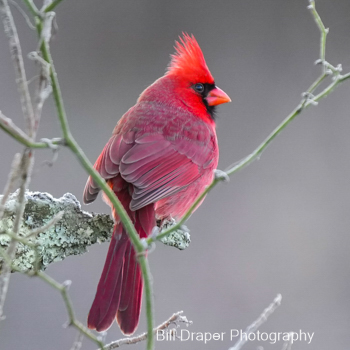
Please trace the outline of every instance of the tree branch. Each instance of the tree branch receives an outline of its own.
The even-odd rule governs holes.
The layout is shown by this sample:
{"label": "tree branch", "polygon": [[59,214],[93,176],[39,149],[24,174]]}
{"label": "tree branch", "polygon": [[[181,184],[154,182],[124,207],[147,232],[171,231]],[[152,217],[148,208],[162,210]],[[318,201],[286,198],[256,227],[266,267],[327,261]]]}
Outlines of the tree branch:
{"label": "tree branch", "polygon": [[[30,149],[24,149],[18,168],[18,176],[20,179],[20,187],[16,196],[16,204],[13,209],[13,220],[12,235],[8,241],[6,255],[12,261],[13,261],[16,251],[18,243],[17,238],[22,221],[25,205],[25,193],[31,178],[32,168],[34,161],[34,156]],[[1,269],[2,273],[0,276],[0,320],[3,316],[3,309],[5,302],[10,279],[11,267],[12,266],[7,259],[5,260]],[[6,207],[4,213],[6,212]]]}
{"label": "tree branch", "polygon": [[[43,59],[50,65],[50,76],[52,87],[53,96],[56,106],[58,118],[60,123],[64,139],[67,145],[77,158],[82,166],[106,195],[111,202],[119,217],[123,225],[138,256],[138,261],[140,265],[145,288],[145,299],[148,331],[149,335],[147,341],[147,349],[150,350],[154,348],[154,339],[152,331],[154,326],[153,315],[153,297],[150,272],[147,258],[145,254],[146,247],[141,240],[132,222],[125,209],[110,187],[106,183],[105,181],[94,168],[70,132],[69,126],[59,83],[50,50],[49,41],[43,34],[44,29],[47,16],[51,16],[53,12],[45,12],[35,18],[37,30],[41,42],[40,48]],[[30,11],[36,12],[32,8],[33,3],[27,0],[26,2],[30,7]],[[61,1],[55,1],[51,3],[56,5]]]}
{"label": "tree branch", "polygon": [[[175,313],[167,320],[153,330],[154,335],[155,334],[159,331],[166,329],[172,324],[174,324],[178,327],[180,322],[185,323],[187,326],[192,324],[192,322],[187,320],[186,316],[182,315],[183,311],[180,311]],[[124,338],[113,342],[105,346],[104,350],[110,350],[118,348],[124,345],[136,344],[137,343],[143,341],[147,339],[147,332],[146,332],[142,334],[134,337]]]}
{"label": "tree branch", "polygon": [[31,148],[49,148],[53,146],[57,146],[65,144],[63,140],[58,138],[50,140],[47,140],[39,142],[34,142],[27,134],[14,124],[12,120],[3,115],[0,110],[0,128],[4,130],[8,134],[20,143],[26,147]]}
{"label": "tree branch", "polygon": [[[280,306],[282,298],[281,294],[278,294],[271,304],[270,304],[254,322],[246,328],[245,332],[247,335],[251,333],[254,333],[262,324],[266,322],[269,316]],[[229,350],[240,350],[247,341],[249,339],[242,337],[243,338],[239,339],[233,347],[229,348]]]}
{"label": "tree branch", "polygon": [[20,97],[23,114],[25,120],[26,126],[26,131],[29,138],[33,138],[34,134],[34,114],[27,82],[24,65],[21,47],[17,31],[7,0],[0,0],[0,13],[3,22],[5,33],[9,39],[9,43],[12,60],[15,68],[16,80]]}
{"label": "tree branch", "polygon": [[[93,244],[105,242],[110,240],[114,223],[109,215],[90,213],[83,211],[76,197],[69,193],[58,199],[53,198],[49,193],[31,192],[27,191],[25,195],[25,208],[22,222],[18,234],[18,246],[12,266],[16,270],[23,272],[34,269],[34,263],[39,270],[45,270],[50,263],[63,260],[70,255],[79,255],[87,252],[87,248]],[[0,223],[0,247],[7,248],[11,239],[11,234],[13,230],[18,191],[9,196],[4,211],[4,216]],[[164,240],[164,244],[175,247],[181,250],[187,248],[190,242],[190,237],[187,231],[176,231]],[[34,247],[38,247],[37,252],[37,258]],[[2,260],[0,256],[0,273]],[[2,196],[0,196],[0,204],[2,201]]]}

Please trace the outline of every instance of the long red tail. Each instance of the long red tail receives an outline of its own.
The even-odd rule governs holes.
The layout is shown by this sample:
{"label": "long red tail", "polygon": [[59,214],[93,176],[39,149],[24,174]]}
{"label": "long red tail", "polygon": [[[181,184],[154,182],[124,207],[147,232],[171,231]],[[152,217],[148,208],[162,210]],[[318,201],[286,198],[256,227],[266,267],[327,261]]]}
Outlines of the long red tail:
{"label": "long red tail", "polygon": [[[133,334],[138,324],[140,315],[143,285],[141,270],[139,265],[136,260],[136,256],[135,251],[121,223],[115,225],[112,238],[103,270],[97,289],[96,295],[88,316],[88,328],[95,329],[100,332],[108,329],[116,318],[121,330],[125,334]],[[134,213],[134,220],[135,227],[141,238],[148,236],[155,224],[153,204],[140,209]]]}

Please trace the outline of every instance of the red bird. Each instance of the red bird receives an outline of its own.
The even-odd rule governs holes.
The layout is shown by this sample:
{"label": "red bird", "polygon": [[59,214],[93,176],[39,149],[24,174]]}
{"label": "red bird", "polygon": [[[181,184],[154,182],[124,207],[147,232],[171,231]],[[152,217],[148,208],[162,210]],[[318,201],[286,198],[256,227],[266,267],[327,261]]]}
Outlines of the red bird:
{"label": "red bird", "polygon": [[[216,86],[213,78],[207,66],[202,52],[194,37],[186,34],[175,45],[176,52],[172,57],[167,73],[143,91],[136,104],[126,112],[117,124],[110,139],[99,156],[94,166],[111,188],[124,206],[141,238],[148,236],[156,225],[156,221],[162,221],[168,218],[179,219],[212,180],[217,166],[219,153],[215,128],[215,106],[230,101],[228,95]],[[88,318],[88,327],[100,332],[108,329],[116,318],[121,330],[125,334],[131,334],[135,331],[139,321],[143,284],[141,273],[133,248],[115,210],[112,211],[115,221],[114,230],[107,257]],[[88,204],[95,200],[100,189],[90,177],[84,189],[84,202]]]}

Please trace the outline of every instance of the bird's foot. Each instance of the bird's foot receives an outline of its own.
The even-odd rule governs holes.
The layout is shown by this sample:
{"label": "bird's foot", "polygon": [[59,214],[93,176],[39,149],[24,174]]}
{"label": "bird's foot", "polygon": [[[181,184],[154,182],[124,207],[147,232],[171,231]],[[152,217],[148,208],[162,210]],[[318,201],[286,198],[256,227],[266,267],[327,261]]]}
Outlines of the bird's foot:
{"label": "bird's foot", "polygon": [[161,221],[160,225],[160,229],[161,231],[165,231],[169,229],[175,225],[176,225],[176,220],[170,216],[169,217]]}

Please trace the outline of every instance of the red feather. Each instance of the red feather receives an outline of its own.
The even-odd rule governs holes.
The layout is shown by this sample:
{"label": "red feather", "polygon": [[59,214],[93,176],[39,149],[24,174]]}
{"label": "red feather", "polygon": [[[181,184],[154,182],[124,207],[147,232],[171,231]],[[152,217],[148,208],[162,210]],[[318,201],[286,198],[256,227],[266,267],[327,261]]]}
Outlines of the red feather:
{"label": "red feather", "polygon": [[[121,119],[114,130],[113,134],[95,163],[95,168],[108,183],[127,211],[140,237],[147,237],[158,220],[164,220],[170,217],[177,219],[183,215],[213,178],[213,173],[218,161],[218,149],[214,123],[203,96],[193,89],[195,83],[206,84],[215,89],[214,80],[206,64],[201,50],[194,37],[185,34],[178,43],[167,73],[144,91],[136,103]],[[132,334],[136,329],[139,319],[143,286],[141,272],[132,246],[115,210],[112,211],[116,223],[105,264],[97,289],[96,295],[88,317],[88,327],[101,332],[109,328],[115,316],[123,334]],[[99,188],[90,177],[84,189],[84,203],[90,203],[98,196]]]}

